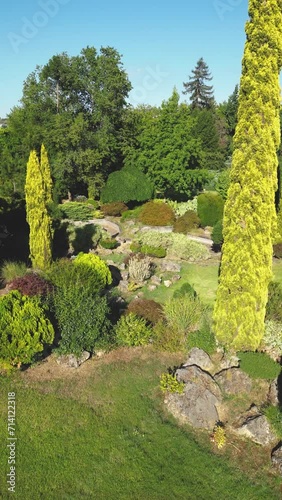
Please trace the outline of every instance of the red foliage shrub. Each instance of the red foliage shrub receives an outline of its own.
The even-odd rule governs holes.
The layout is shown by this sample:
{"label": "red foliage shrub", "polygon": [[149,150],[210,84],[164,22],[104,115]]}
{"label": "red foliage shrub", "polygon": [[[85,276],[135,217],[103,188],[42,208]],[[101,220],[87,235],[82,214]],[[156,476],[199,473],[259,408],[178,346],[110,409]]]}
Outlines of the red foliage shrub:
{"label": "red foliage shrub", "polygon": [[122,202],[113,202],[111,203],[104,204],[101,206],[101,210],[105,216],[119,216],[124,212],[128,210],[128,208],[126,204]]}
{"label": "red foliage shrub", "polygon": [[191,230],[200,226],[200,220],[198,216],[193,210],[189,210],[183,215],[177,218],[175,222],[173,227],[173,231],[176,232],[186,234]]}
{"label": "red foliage shrub", "polygon": [[161,304],[153,300],[145,299],[135,299],[130,302],[126,311],[126,314],[132,313],[140,317],[142,317],[151,324],[155,324],[163,318],[163,309]]}
{"label": "red foliage shrub", "polygon": [[46,296],[49,291],[50,293],[53,289],[53,285],[42,277],[35,273],[31,272],[22,277],[15,278],[10,284],[10,290],[17,290],[23,295],[31,296],[40,295]]}
{"label": "red foliage shrub", "polygon": [[171,207],[163,202],[159,202],[151,201],[145,204],[144,204],[140,212],[139,217],[140,222],[147,225],[156,226],[161,226],[172,225],[175,219],[174,213]]}

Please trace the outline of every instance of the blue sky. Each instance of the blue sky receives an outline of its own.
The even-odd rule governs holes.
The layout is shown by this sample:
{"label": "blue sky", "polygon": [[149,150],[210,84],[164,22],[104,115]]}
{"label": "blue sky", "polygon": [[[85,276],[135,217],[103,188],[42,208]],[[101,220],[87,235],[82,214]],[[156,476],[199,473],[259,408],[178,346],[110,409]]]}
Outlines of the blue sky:
{"label": "blue sky", "polygon": [[0,117],[4,117],[12,107],[18,104],[22,94],[23,82],[36,66],[46,64],[51,57],[64,51],[71,55],[77,55],[87,44],[98,49],[102,46],[114,46],[122,56],[122,61],[133,87],[129,100],[135,106],[142,103],[159,105],[170,96],[175,85],[180,94],[199,57],[203,57],[208,65],[213,76],[213,82],[217,103],[227,99],[240,79],[241,63],[245,40],[244,26],[248,16],[248,0],[183,0],[165,1],[141,0],[137,2],[126,0],[11,0],[1,5],[0,50]]}

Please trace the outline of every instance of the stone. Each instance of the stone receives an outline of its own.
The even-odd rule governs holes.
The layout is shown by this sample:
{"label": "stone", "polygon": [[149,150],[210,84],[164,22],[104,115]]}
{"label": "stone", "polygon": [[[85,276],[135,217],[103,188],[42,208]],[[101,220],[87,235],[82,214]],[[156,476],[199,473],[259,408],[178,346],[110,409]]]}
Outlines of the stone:
{"label": "stone", "polygon": [[187,367],[193,365],[195,365],[199,367],[203,370],[208,371],[212,369],[213,368],[213,364],[211,360],[210,356],[201,349],[200,349],[196,347],[191,349],[188,355],[188,357],[186,361],[183,365],[183,367]]}
{"label": "stone", "polygon": [[240,428],[236,429],[236,433],[249,438],[256,443],[265,446],[275,441],[276,437],[271,430],[270,425],[267,420],[267,418],[263,415],[257,415],[259,416],[250,417],[244,422]]}
{"label": "stone", "polygon": [[220,363],[220,371],[225,370],[231,368],[238,368],[240,363],[239,364],[239,359],[237,356],[233,355],[229,355],[229,356],[225,353],[224,352],[221,360]]}
{"label": "stone", "polygon": [[273,465],[278,471],[282,476],[282,445],[280,442],[272,451],[271,456],[271,460]]}
{"label": "stone", "polygon": [[156,285],[149,285],[148,288],[149,291],[153,291],[157,288]]}
{"label": "stone", "polygon": [[166,280],[165,279],[164,284],[167,288],[171,286],[172,285],[172,281],[168,280]]}
{"label": "stone", "polygon": [[177,274],[173,276],[172,276],[171,280],[174,282],[175,282],[181,279],[181,276]]}
{"label": "stone", "polygon": [[230,368],[217,373],[214,377],[215,381],[219,384],[224,392],[229,395],[234,395],[244,393],[249,393],[252,389],[252,381],[250,377],[238,368]]}
{"label": "stone", "polygon": [[130,274],[126,271],[122,271],[121,274],[122,279],[126,281],[127,279],[128,281],[129,275]]}
{"label": "stone", "polygon": [[125,263],[122,263],[118,265],[119,269],[122,271],[126,270],[125,269]]}
{"label": "stone", "polygon": [[161,279],[161,278],[155,275],[154,275],[150,278],[150,282],[155,285],[160,285],[162,280]]}
{"label": "stone", "polygon": [[81,356],[78,357],[73,354],[66,355],[62,355],[57,358],[57,363],[63,366],[70,368],[78,368],[79,366],[90,358],[90,353],[86,351],[83,351],[81,355]]}
{"label": "stone", "polygon": [[215,424],[219,419],[218,408],[221,404],[222,400],[221,391],[211,376],[196,366],[189,366],[186,368],[181,368],[176,371],[176,376],[178,380],[185,383],[183,395],[174,393],[167,396],[165,401],[171,413],[182,422],[188,423],[197,428],[203,428],[212,430]]}
{"label": "stone", "polygon": [[272,405],[277,406],[280,404],[279,399],[279,392],[278,383],[277,379],[270,384],[268,393],[267,397],[268,403],[270,403]]}
{"label": "stone", "polygon": [[162,260],[164,261],[161,261],[159,265],[160,265],[161,270],[165,272],[171,272],[180,273],[181,269],[181,265],[179,263],[172,261],[166,260]]}
{"label": "stone", "polygon": [[128,290],[128,286],[129,284],[127,280],[121,280],[117,288],[122,292],[127,292]]}

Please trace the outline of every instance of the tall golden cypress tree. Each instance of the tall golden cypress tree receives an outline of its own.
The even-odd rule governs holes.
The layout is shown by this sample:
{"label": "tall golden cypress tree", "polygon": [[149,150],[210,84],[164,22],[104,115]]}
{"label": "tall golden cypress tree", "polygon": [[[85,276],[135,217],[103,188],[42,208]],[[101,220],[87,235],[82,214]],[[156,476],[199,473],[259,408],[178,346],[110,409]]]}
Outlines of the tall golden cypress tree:
{"label": "tall golden cypress tree", "polygon": [[217,339],[230,349],[255,350],[259,345],[264,332],[264,323],[268,286],[272,273],[272,236],[276,224],[275,201],[275,192],[277,188],[277,151],[280,139],[279,120],[280,93],[279,80],[282,58],[282,0],[249,0],[249,11],[250,19],[246,26],[247,39],[243,58],[239,97],[238,123],[236,128],[231,173],[231,181],[224,212],[223,231],[224,241],[219,284],[214,312],[214,328]]}
{"label": "tall golden cypress tree", "polygon": [[48,206],[52,201],[52,186],[53,186],[49,161],[47,153],[47,151],[44,145],[42,144],[41,148],[40,161],[40,169],[42,174],[44,195],[46,206]]}
{"label": "tall golden cypress tree", "polygon": [[29,238],[30,256],[34,268],[44,269],[51,263],[52,255],[52,222],[47,210],[48,203],[52,201],[51,194],[51,190],[52,186],[49,181],[48,172],[46,165],[46,155],[43,149],[43,164],[41,167],[35,151],[31,151],[27,167],[25,190],[27,220],[30,230]]}

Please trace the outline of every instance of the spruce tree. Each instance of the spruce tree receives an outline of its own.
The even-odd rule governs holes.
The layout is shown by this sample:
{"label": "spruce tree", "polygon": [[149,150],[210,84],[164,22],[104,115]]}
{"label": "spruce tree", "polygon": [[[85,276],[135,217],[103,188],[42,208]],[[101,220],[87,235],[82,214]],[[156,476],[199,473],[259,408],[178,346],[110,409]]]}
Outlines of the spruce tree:
{"label": "spruce tree", "polygon": [[274,199],[277,186],[277,151],[280,139],[279,118],[280,97],[279,74],[281,67],[282,45],[282,0],[249,0],[250,19],[246,26],[247,37],[243,58],[239,97],[238,122],[234,138],[234,150],[230,178],[231,182],[224,211],[223,230],[224,242],[222,252],[221,270],[214,313],[214,328],[217,339],[230,349],[257,350],[264,333],[264,322],[269,283],[272,276],[272,236],[276,222],[276,216]]}
{"label": "spruce tree", "polygon": [[200,58],[197,63],[195,68],[192,72],[193,76],[189,76],[189,82],[183,83],[185,90],[181,93],[186,94],[190,94],[191,104],[192,108],[200,108],[198,109],[208,108],[212,107],[214,103],[213,86],[205,84],[206,82],[211,81],[212,77],[208,67],[203,58]]}
{"label": "spruce tree", "polygon": [[44,147],[40,150],[43,151],[42,161],[41,166],[35,150],[31,151],[27,165],[26,181],[25,188],[26,206],[27,220],[30,230],[29,238],[30,256],[34,268],[44,269],[51,263],[52,255],[52,222],[47,210],[47,206],[51,200],[51,186],[50,181],[51,177],[48,174],[47,163],[49,166],[47,155]]}

